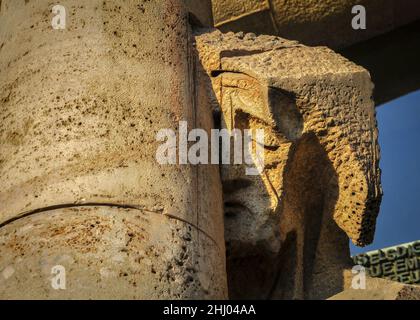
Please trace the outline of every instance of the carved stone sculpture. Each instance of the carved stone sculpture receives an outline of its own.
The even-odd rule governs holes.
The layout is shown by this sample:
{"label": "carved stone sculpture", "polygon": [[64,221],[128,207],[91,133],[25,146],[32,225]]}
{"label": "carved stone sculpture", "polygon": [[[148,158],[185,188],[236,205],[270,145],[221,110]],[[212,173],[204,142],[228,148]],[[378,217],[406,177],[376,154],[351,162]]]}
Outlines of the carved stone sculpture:
{"label": "carved stone sculpture", "polygon": [[[349,257],[348,238],[358,245],[364,246],[373,240],[375,222],[381,199],[378,144],[374,105],[371,99],[372,86],[368,72],[325,48],[310,48],[280,38],[267,36],[256,37],[252,34],[225,34],[215,31],[197,36],[197,47],[204,68],[212,82],[215,95],[215,110],[221,112],[221,126],[229,128],[262,128],[266,131],[265,154],[265,169],[261,176],[247,178],[242,167],[225,166],[222,171],[225,211],[225,222],[228,257],[228,272],[231,294],[245,295],[254,294],[254,298],[319,298],[333,291]],[[328,288],[330,278],[332,287]]]}
{"label": "carved stone sculpture", "polygon": [[[49,0],[28,1],[2,0],[0,14],[0,298],[115,298],[134,299],[317,298],[327,298],[343,290],[346,269],[349,265],[348,237],[360,246],[371,242],[381,197],[378,145],[374,106],[371,96],[373,87],[368,72],[326,48],[311,48],[277,37],[248,34],[223,34],[216,30],[192,28],[181,0],[130,1],[92,0],[82,5],[76,0],[62,1],[69,14],[67,30],[58,31],[51,29]],[[194,128],[264,129],[265,168],[260,176],[245,176],[243,166],[187,165],[161,165],[156,162],[157,132],[165,127],[177,131],[181,119]],[[67,290],[56,290],[50,285],[51,270],[56,264],[66,267]]]}

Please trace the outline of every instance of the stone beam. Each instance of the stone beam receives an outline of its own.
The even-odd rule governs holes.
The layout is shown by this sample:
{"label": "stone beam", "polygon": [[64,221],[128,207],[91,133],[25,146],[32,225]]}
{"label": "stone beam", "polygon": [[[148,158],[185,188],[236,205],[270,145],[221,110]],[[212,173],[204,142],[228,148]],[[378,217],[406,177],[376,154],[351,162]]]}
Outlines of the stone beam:
{"label": "stone beam", "polygon": [[[307,45],[325,45],[335,49],[347,47],[351,45],[374,37],[387,32],[414,21],[420,18],[420,7],[417,0],[322,0],[249,0],[245,1],[229,0],[212,0],[213,5],[214,25],[222,31],[239,31],[278,35],[285,38],[297,40]],[[351,12],[352,7],[359,4],[364,5],[367,11],[367,30],[353,30],[351,24],[353,16]]]}
{"label": "stone beam", "polygon": [[340,54],[369,70],[375,85],[374,98],[376,105],[379,106],[389,101],[409,93],[420,89],[420,65],[419,61],[420,53],[420,21],[418,21],[388,33],[339,51]]}
{"label": "stone beam", "polygon": [[187,10],[193,14],[203,26],[210,27],[214,26],[213,25],[212,6],[212,4],[211,0],[183,0],[186,6]]}

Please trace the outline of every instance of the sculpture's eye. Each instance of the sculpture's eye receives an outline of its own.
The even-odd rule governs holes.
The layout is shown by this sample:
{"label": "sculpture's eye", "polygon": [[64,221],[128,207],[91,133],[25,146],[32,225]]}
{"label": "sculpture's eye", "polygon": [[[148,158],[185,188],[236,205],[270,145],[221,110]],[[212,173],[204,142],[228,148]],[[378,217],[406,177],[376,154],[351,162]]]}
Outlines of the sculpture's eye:
{"label": "sculpture's eye", "polygon": [[[287,143],[290,139],[285,135],[281,132],[277,132],[276,127],[271,126],[267,124],[267,122],[257,117],[251,115],[240,110],[236,110],[234,121],[235,128],[239,129],[243,132],[245,130],[260,129],[264,130],[264,144],[262,145],[266,151],[270,151],[272,152],[277,151],[280,147],[282,143]],[[251,138],[254,143],[260,143],[255,140],[254,134]]]}
{"label": "sculpture's eye", "polygon": [[294,142],[299,139],[302,135],[304,125],[303,118],[296,104],[295,98],[290,94],[283,92],[278,89],[274,88],[270,88],[268,93],[269,105],[270,108],[276,123],[275,125],[277,130],[282,134],[289,140]]}

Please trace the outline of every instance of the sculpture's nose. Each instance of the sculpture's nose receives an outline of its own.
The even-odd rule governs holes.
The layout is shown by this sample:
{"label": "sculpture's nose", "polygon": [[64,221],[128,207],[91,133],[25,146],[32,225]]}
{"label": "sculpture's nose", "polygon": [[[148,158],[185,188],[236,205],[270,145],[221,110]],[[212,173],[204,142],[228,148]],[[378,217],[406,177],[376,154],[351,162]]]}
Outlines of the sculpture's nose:
{"label": "sculpture's nose", "polygon": [[338,192],[334,212],[334,219],[340,228],[344,230],[356,245],[364,246],[372,242],[375,229],[375,224],[379,209],[382,196],[382,191],[380,181],[378,134],[373,103],[370,101],[354,103],[354,109],[342,110],[338,107],[327,113],[314,113],[311,118],[306,121],[306,130],[314,132],[323,146],[336,173]]}

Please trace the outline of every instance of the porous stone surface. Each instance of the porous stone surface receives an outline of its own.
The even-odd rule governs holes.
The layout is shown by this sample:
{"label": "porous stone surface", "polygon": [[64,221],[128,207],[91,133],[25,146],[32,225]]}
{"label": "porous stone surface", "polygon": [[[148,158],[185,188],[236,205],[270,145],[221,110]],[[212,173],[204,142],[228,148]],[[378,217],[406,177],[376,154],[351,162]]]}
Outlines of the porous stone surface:
{"label": "porous stone surface", "polygon": [[[0,15],[0,227],[1,243],[0,271],[15,270],[12,277],[4,278],[0,291],[0,298],[48,298],[65,297],[102,298],[227,298],[221,185],[218,166],[160,165],[155,158],[157,149],[162,142],[155,140],[159,129],[172,129],[177,132],[180,119],[187,121],[190,125],[208,129],[212,127],[210,108],[206,103],[194,100],[196,87],[190,41],[191,32],[182,0],[134,1],[95,0],[85,2],[65,0],[59,3],[67,9],[67,25],[65,30],[54,30],[51,26],[51,1],[2,0]],[[46,268],[58,256],[70,257],[69,291],[51,292],[49,281],[37,274],[37,263]],[[112,262],[121,258],[121,263],[128,261],[131,269],[122,270]],[[144,260],[134,264],[139,249],[147,253]],[[152,212],[145,218],[136,219],[137,212]],[[101,268],[111,275],[101,283]],[[185,261],[177,262],[184,251],[190,257]],[[125,249],[121,247],[124,241],[132,241]],[[89,228],[98,219],[101,226]]]}
{"label": "porous stone surface", "polygon": [[329,298],[328,300],[420,300],[420,286],[414,285],[409,285],[383,279],[366,277],[366,285],[365,289],[353,289],[350,287],[342,292]]}
{"label": "porous stone surface", "polygon": [[[307,45],[326,45],[332,48],[343,48],[387,32],[414,21],[420,18],[420,7],[417,0],[325,0],[321,1],[315,0],[249,0],[245,1],[229,0],[212,0],[214,21],[215,26],[223,31],[246,32],[254,32],[260,34],[271,34],[298,40]],[[366,8],[367,20],[367,28],[363,30],[353,30],[352,25],[353,16],[352,7],[356,5],[362,5]]]}
{"label": "porous stone surface", "polygon": [[[215,288],[214,283],[222,281],[216,277],[208,277],[219,268],[217,257],[220,253],[218,245],[202,232],[198,232],[193,226],[159,213],[145,210],[113,207],[93,206],[57,209],[28,216],[8,224],[0,229],[0,245],[1,249],[0,270],[0,298],[5,299],[172,299],[188,299],[209,297],[221,297],[225,295],[221,287]],[[54,276],[52,272],[54,266],[61,266],[65,268],[65,289],[57,290],[53,288]],[[189,243],[201,244],[199,249]]]}
{"label": "porous stone surface", "polygon": [[239,33],[222,33],[218,31],[198,31],[196,38],[196,45],[202,67],[212,84],[214,93],[213,109],[221,114],[220,126],[231,130],[235,128],[265,129],[264,155],[265,169],[260,176],[245,176],[243,166],[222,166],[222,177],[225,206],[225,223],[230,291],[232,297],[307,298],[325,298],[342,290],[344,281],[343,271],[351,264],[349,259],[348,236],[357,245],[363,246],[372,242],[381,197],[379,155],[374,105],[371,98],[373,87],[368,72],[325,47],[311,48],[278,37]]}
{"label": "porous stone surface", "polygon": [[[293,41],[250,33],[224,34],[214,30],[198,30],[193,37],[184,5],[195,5],[181,0],[134,1],[94,0],[82,4],[75,0],[64,0],[60,3],[68,10],[66,30],[52,30],[51,4],[48,0],[28,1],[2,0],[0,7],[0,298],[24,298],[219,299],[228,298],[227,277],[230,298],[321,299],[342,291],[345,286],[350,262],[348,239],[361,246],[371,243],[381,197],[379,159],[375,113],[371,97],[373,86],[367,71],[325,48],[310,48]],[[181,120],[188,121],[189,128],[264,129],[264,170],[260,176],[245,176],[245,165],[229,166],[158,165],[156,152],[161,143],[155,139],[159,129],[171,129],[178,134]],[[51,270],[57,264],[66,268],[67,290],[57,290],[51,287]]]}

